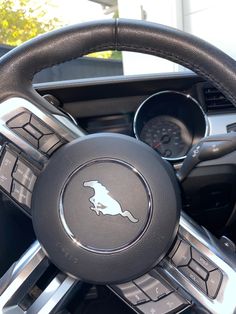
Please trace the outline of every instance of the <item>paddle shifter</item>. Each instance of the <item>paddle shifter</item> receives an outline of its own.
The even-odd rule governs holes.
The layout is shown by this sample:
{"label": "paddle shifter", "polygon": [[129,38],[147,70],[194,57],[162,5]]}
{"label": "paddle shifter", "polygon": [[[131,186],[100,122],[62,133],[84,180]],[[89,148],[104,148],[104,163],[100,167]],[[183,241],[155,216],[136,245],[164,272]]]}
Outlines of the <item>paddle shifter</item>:
{"label": "paddle shifter", "polygon": [[214,159],[221,157],[229,153],[234,151],[236,148],[236,132],[231,132],[231,133],[209,136],[201,140],[198,144],[194,145],[187,155],[186,159],[184,161],[182,166],[177,173],[177,177],[181,183],[188,175],[195,166],[199,163],[203,161]]}

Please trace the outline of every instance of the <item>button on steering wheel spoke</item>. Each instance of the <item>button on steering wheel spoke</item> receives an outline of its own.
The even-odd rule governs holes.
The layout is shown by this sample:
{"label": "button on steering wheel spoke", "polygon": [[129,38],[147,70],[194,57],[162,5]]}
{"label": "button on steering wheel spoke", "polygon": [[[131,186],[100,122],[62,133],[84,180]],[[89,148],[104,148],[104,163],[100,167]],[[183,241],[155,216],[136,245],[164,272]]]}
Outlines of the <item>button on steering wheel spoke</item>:
{"label": "button on steering wheel spoke", "polygon": [[[114,284],[132,280],[148,272],[165,257],[177,233],[181,204],[181,193],[173,170],[149,146],[128,137],[113,134],[94,135],[63,145],[83,135],[82,131],[78,128],[56,109],[52,107],[33,90],[32,78],[38,71],[102,49],[109,50],[128,50],[156,55],[177,62],[199,74],[215,86],[236,106],[235,80],[236,76],[235,61],[210,45],[191,35],[157,24],[131,20],[117,20],[92,22],[71,26],[40,36],[14,49],[0,60],[0,132],[2,136],[1,143],[3,147],[2,161],[5,192],[21,196],[20,200],[26,199],[22,186],[31,193],[34,177],[37,171],[43,169],[36,181],[32,197],[32,217],[36,235],[50,259],[63,271],[73,276],[95,284]],[[172,262],[166,263],[166,271],[175,276],[188,293],[195,297],[197,301],[213,313],[235,312],[235,300],[231,297],[235,287],[235,262],[227,258],[227,263],[218,254],[214,256],[218,266],[223,266],[227,274],[222,281],[223,293],[214,289],[214,284],[221,281],[220,269],[210,271],[207,281],[208,296],[197,293],[197,276],[192,268],[199,272],[199,265],[192,264],[190,281]],[[141,174],[149,192],[145,207],[141,206],[141,194],[132,189],[134,184],[127,184],[128,173],[117,182],[116,178],[121,172],[109,170],[113,160],[129,164],[131,168]],[[181,310],[182,299],[177,293],[172,292],[168,301],[164,298],[139,305],[139,311],[152,314],[173,312],[173,306]],[[47,291],[39,297],[42,303],[36,301],[31,313],[48,313],[44,308],[55,303],[55,299],[63,299],[65,295],[58,287],[59,296],[51,298],[52,287],[50,284]],[[69,193],[73,193],[74,197],[73,203],[79,206],[75,209],[61,198],[62,193],[71,183],[73,175],[79,183],[80,194],[86,195],[82,203],[77,194],[78,185],[66,190],[64,196],[69,198]],[[212,238],[199,237],[200,232],[181,218],[185,231],[195,230],[197,237],[192,237],[193,242],[200,241],[211,257],[214,250],[206,246],[207,240],[212,243]],[[68,232],[62,225],[62,221],[59,215],[61,205],[65,211],[66,224],[76,235],[84,237],[85,249],[68,236]],[[14,292],[22,292],[18,289],[22,282],[20,267],[27,261],[30,273],[34,274],[34,264],[28,263],[26,255],[16,269],[20,275],[14,282],[14,275],[9,277],[13,282]],[[9,293],[11,286],[2,284],[2,292],[0,300],[2,307],[11,304],[15,307],[13,295]],[[97,172],[88,167],[88,171],[82,172],[83,166],[98,159],[108,162],[97,179]],[[103,252],[104,244],[101,239],[112,238],[113,228],[118,232],[120,225],[120,233],[124,238],[123,243],[104,243],[112,252]],[[84,230],[74,225],[74,218],[81,221],[84,213],[91,228],[84,224]],[[94,185],[90,182],[95,182],[100,189],[98,201],[93,201]],[[15,184],[6,182],[4,178],[10,174]],[[110,205],[111,198],[117,205],[115,213]],[[40,257],[36,249],[36,259],[29,258],[37,264]],[[19,182],[24,170],[28,177]],[[97,168],[104,167],[103,163],[97,162]],[[85,181],[89,187],[83,194]],[[214,302],[207,301],[208,297],[215,298]],[[168,306],[168,311],[161,311],[164,306]],[[50,133],[44,132],[43,128],[50,129]],[[98,243],[93,242],[98,233]],[[24,273],[23,279],[31,277]],[[110,193],[110,201],[105,198]],[[160,301],[158,309],[154,306]],[[100,213],[101,205],[105,210]],[[149,289],[144,295],[151,294]],[[13,121],[16,116],[19,122]],[[94,244],[97,252],[93,252]],[[62,148],[55,151],[61,144]],[[69,278],[64,273],[63,278]],[[3,167],[10,166],[11,170]],[[220,298],[216,304],[218,294]],[[144,219],[147,223],[142,225]],[[139,204],[135,206],[137,199]]]}
{"label": "button on steering wheel spoke", "polygon": [[128,303],[130,307],[142,313],[158,314],[171,313],[175,313],[180,311],[191,305],[174,287],[169,284],[166,280],[159,272],[157,268],[133,281],[121,284],[110,286],[110,289],[116,293],[120,298]]}
{"label": "button on steering wheel spoke", "polygon": [[0,118],[1,147],[2,145],[0,165],[0,186],[2,190],[22,207],[30,214],[31,202],[34,185],[40,172],[47,163],[51,155],[64,144],[70,141],[85,134],[65,116],[53,115],[42,107],[35,105],[26,99],[14,97],[7,100],[1,103]]}

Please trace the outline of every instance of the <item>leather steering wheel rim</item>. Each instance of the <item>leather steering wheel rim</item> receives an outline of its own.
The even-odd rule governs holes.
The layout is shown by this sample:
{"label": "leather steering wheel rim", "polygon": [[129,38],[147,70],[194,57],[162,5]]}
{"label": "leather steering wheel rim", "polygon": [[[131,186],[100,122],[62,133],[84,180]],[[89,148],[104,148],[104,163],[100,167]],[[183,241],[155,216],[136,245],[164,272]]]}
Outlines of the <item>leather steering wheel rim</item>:
{"label": "leather steering wheel rim", "polygon": [[[56,116],[63,114],[51,105],[35,91],[32,82],[34,75],[41,70],[82,56],[92,52],[107,50],[122,50],[150,54],[176,62],[194,71],[216,87],[236,106],[236,62],[220,50],[199,38],[172,28],[144,21],[116,19],[84,23],[66,27],[37,37],[14,49],[0,59],[0,102],[3,107],[3,125],[10,120],[8,114],[14,119],[16,112],[21,114],[26,112],[37,121],[40,126],[44,128],[43,123],[47,120],[46,127],[52,128],[52,132],[41,135],[59,135],[64,142],[58,142],[62,147],[49,158],[39,150],[43,148],[32,143],[22,136],[18,136],[9,126],[3,133],[12,145],[7,152],[14,152],[15,163],[22,158],[30,167],[40,163],[39,175],[32,191],[32,208],[27,205],[32,215],[34,229],[38,240],[20,260],[19,264],[13,264],[5,278],[12,277],[6,285],[2,287],[3,302],[0,306],[7,308],[12,295],[7,292],[15,285],[15,280],[23,276],[27,282],[37,282],[32,275],[41,276],[34,270],[38,267],[47,269],[48,261],[54,263],[63,274],[67,274],[71,283],[63,294],[63,299],[73,286],[77,279],[97,284],[115,284],[135,279],[153,269],[169,251],[178,230],[181,196],[175,173],[168,163],[163,161],[149,146],[128,136],[117,134],[99,134],[87,136],[72,123],[64,123]],[[106,214],[120,218],[135,224],[144,217],[144,224],[121,243],[116,243],[109,248],[107,242],[104,246],[91,246],[90,239],[84,237],[85,241],[78,242],[79,250],[74,243],[77,238],[77,219],[73,220],[73,214],[78,212],[76,200],[85,192],[81,189],[77,191],[78,186],[93,188],[93,184],[99,184],[109,192],[116,193],[111,181],[107,181],[107,173],[112,178],[115,163],[122,179],[132,177],[128,171],[134,171],[138,189],[144,194],[136,193],[140,198],[144,199],[143,195],[147,195],[146,206],[138,204],[141,209],[138,213],[136,206],[124,206],[118,202],[121,198],[114,196],[113,200],[117,201],[121,212]],[[219,259],[218,252],[212,252],[212,243],[218,248],[211,235],[205,231],[203,235],[191,221],[186,224],[186,229],[182,228],[187,221],[182,215],[180,238],[185,236],[184,232],[193,227],[193,231],[187,241],[199,241],[199,248],[204,243],[208,256],[214,254]],[[218,298],[208,306],[211,310],[222,304],[222,296],[227,303],[231,296],[232,283],[227,281],[234,272],[234,262],[220,260],[219,265],[227,266],[224,281],[226,292],[220,292]],[[89,179],[86,171],[96,163],[101,167],[100,180],[97,176]],[[86,214],[97,208],[91,208],[89,194],[85,194]],[[16,293],[21,296],[26,286],[22,280]],[[115,231],[122,235],[122,230],[128,229],[122,221]],[[195,298],[196,287],[188,284],[190,294]],[[204,300],[201,291],[196,300],[202,305]],[[64,163],[66,154],[68,157],[62,171],[58,171],[60,165]],[[220,273],[221,266],[217,266],[212,272]],[[127,190],[120,190],[116,195],[125,195]],[[115,224],[111,225],[112,232],[107,233],[112,238]],[[81,218],[86,230],[83,236],[90,230]],[[131,202],[134,193],[124,200]],[[126,185],[123,189],[133,186],[132,182]],[[176,249],[180,242],[176,241],[173,249]],[[194,236],[195,232],[200,234],[200,239]],[[56,193],[48,188],[51,184]],[[27,120],[27,125],[31,126],[31,120]],[[50,204],[45,196],[53,200]],[[41,206],[41,200],[45,201],[45,206]],[[177,291],[170,294],[177,297]],[[112,145],[117,147],[112,153]],[[62,227],[62,217],[66,223]],[[26,266],[31,270],[26,274]],[[100,150],[94,149],[96,143]],[[71,193],[75,195],[74,199],[70,197]],[[78,159],[78,152],[83,152]],[[123,177],[121,170],[126,172]],[[99,227],[104,226],[99,221]],[[167,233],[161,232],[165,228]],[[209,247],[205,244],[209,240]],[[64,226],[69,226],[69,231]],[[229,305],[234,308],[234,304]]]}
{"label": "leather steering wheel rim", "polygon": [[64,27],[64,28],[41,35],[12,50],[1,59],[0,64],[1,71],[0,76],[0,101],[16,96],[24,98],[41,105],[47,106],[47,102],[35,92],[32,86],[32,79],[35,74],[45,68],[71,60],[95,51],[112,50],[122,50],[131,51],[149,54],[164,58],[182,65],[193,71],[209,81],[217,88],[236,106],[236,62],[230,57],[210,44],[194,36],[175,29],[170,27],[144,21],[121,19],[113,19],[111,20],[102,20]]}

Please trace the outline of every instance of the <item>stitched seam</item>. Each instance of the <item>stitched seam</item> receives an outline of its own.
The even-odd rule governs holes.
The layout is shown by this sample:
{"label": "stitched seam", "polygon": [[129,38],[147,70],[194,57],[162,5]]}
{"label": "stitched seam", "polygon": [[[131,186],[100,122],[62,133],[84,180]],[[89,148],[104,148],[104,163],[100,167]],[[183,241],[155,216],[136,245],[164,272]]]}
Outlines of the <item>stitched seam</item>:
{"label": "stitched seam", "polygon": [[[206,71],[197,65],[191,62],[189,62],[174,54],[165,51],[161,49],[157,49],[132,45],[126,45],[128,44],[124,45],[120,45],[119,49],[137,49],[142,52],[148,52],[157,55],[161,57],[166,58],[166,56],[170,57],[170,60],[178,63],[179,62],[183,65],[187,67],[193,68],[193,70],[197,73],[202,75],[211,81],[212,81],[215,86],[220,89],[228,96],[230,100],[236,104],[236,99],[231,93],[228,88],[227,88],[221,83],[217,81],[214,77],[209,74],[205,72]],[[118,49],[118,43],[116,46],[114,43],[107,43],[104,45],[99,45],[89,49],[85,50],[82,54],[78,56],[78,55],[74,56],[67,60],[62,62],[51,63],[46,65],[46,66],[36,69],[32,76],[29,80],[31,82],[33,78],[33,76],[42,70],[49,67],[58,65],[79,58],[79,57],[92,52],[100,50],[100,51],[108,49],[114,49],[112,48]]]}
{"label": "stitched seam", "polygon": [[209,74],[203,69],[197,65],[193,63],[186,61],[180,57],[177,56],[173,54],[160,49],[149,48],[147,47],[143,47],[132,45],[122,45],[122,49],[141,49],[143,53],[144,52],[151,52],[156,54],[159,56],[164,57],[169,56],[171,60],[172,61],[179,62],[183,65],[187,67],[190,66],[195,72],[204,76],[211,81],[212,81],[215,86],[223,91],[228,96],[230,100],[236,104],[236,99],[229,90],[229,89],[225,87],[222,83],[218,82],[214,77]]}
{"label": "stitched seam", "polygon": [[67,62],[71,61],[83,56],[84,55],[91,53],[95,51],[100,50],[100,51],[104,49],[112,49],[114,45],[114,43],[106,43],[106,45],[99,45],[94,47],[90,49],[85,50],[81,55],[77,55],[70,58],[62,62],[58,62],[54,63],[54,62],[47,64],[46,66],[35,69],[35,70],[32,75],[32,78],[31,76],[30,81],[32,81],[34,75],[35,75],[39,72],[46,68],[58,65],[63,64]]}

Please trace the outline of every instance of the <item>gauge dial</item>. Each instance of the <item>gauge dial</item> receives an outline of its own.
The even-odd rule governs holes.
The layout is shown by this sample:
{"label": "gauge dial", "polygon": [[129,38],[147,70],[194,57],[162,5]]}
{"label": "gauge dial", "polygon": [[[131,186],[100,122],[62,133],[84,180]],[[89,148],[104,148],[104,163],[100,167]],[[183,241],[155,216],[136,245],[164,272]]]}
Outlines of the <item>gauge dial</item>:
{"label": "gauge dial", "polygon": [[177,119],[170,116],[156,116],[145,123],[141,131],[140,135],[140,139],[145,142],[160,153],[164,157],[169,159],[174,158],[178,158],[184,156],[191,147],[192,139],[190,133],[182,122]]}
{"label": "gauge dial", "polygon": [[136,112],[134,118],[134,133],[137,138],[145,142],[161,154],[163,158],[174,162],[179,161],[185,158],[187,153],[194,144],[198,142],[202,138],[208,134],[208,128],[207,117],[198,101],[193,98],[189,95],[176,91],[161,91],[150,96],[141,103]]}

